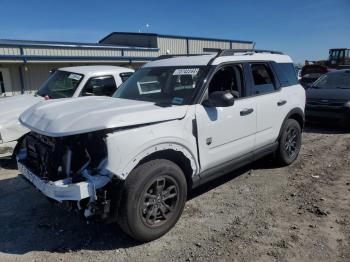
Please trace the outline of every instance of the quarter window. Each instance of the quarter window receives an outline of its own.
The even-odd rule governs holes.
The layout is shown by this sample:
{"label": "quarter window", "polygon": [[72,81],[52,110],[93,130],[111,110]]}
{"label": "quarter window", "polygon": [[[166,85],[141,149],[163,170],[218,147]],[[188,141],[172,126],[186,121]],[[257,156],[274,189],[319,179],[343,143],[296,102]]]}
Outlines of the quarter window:
{"label": "quarter window", "polygon": [[267,64],[251,64],[251,70],[253,78],[255,89],[255,94],[262,94],[274,91],[275,89],[273,76],[271,71]]}
{"label": "quarter window", "polygon": [[273,65],[278,77],[281,87],[282,87],[299,84],[298,83],[297,74],[294,65],[291,63],[275,63]]}

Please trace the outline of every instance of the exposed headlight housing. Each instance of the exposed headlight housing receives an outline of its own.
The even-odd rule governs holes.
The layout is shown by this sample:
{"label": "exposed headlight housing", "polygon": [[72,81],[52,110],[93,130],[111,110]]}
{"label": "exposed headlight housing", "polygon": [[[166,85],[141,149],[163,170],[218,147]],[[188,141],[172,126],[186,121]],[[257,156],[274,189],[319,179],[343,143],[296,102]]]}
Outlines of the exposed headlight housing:
{"label": "exposed headlight housing", "polygon": [[[344,106],[348,108],[350,108],[350,101],[346,102]],[[0,137],[1,137],[1,136],[0,135]]]}

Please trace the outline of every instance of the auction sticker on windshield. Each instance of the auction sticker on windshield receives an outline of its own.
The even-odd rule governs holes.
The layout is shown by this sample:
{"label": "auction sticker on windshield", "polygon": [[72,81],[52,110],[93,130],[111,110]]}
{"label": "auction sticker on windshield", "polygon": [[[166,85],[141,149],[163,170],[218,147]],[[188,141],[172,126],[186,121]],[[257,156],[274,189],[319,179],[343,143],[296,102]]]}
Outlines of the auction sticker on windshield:
{"label": "auction sticker on windshield", "polygon": [[199,68],[184,68],[182,69],[176,69],[173,74],[174,75],[195,75],[199,72]]}
{"label": "auction sticker on windshield", "polygon": [[80,80],[82,76],[77,74],[71,73],[68,77],[68,78],[79,81]]}

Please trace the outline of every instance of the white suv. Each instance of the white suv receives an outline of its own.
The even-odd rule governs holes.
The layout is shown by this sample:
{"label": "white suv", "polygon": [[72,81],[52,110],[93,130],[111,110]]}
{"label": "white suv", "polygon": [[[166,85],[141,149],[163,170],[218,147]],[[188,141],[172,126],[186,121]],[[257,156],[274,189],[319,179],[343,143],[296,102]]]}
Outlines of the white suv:
{"label": "white suv", "polygon": [[49,198],[74,205],[88,218],[103,218],[117,222],[126,233],[138,240],[147,241],[160,237],[173,227],[183,211],[188,191],[205,182],[273,152],[280,163],[289,165],[297,158],[301,145],[301,134],[304,122],[305,91],[298,83],[292,60],[279,52],[261,51],[224,50],[215,55],[182,56],[170,58],[162,57],[145,65],[129,78],[112,97],[89,97],[54,101],[34,106],[20,116],[21,123],[32,130],[17,157],[20,172]]}
{"label": "white suv", "polygon": [[67,67],[58,69],[53,72],[48,79],[39,89],[35,94],[26,94],[0,99],[0,157],[6,157],[16,153],[17,146],[17,142],[22,140],[23,136],[30,131],[19,123],[18,118],[24,111],[33,105],[46,100],[51,99],[97,95],[110,96],[115,92],[118,86],[122,84],[135,70],[116,66],[99,66],[93,65],[91,66],[85,66]]}

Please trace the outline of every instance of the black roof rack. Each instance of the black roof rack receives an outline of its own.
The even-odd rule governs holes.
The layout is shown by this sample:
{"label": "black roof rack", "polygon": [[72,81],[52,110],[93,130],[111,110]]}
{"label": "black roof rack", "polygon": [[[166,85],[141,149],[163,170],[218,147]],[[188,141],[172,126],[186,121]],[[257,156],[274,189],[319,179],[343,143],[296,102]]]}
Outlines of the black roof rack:
{"label": "black roof rack", "polygon": [[229,56],[233,55],[237,53],[263,53],[278,54],[282,55],[283,53],[284,52],[270,50],[266,50],[252,49],[223,49],[218,51],[218,56]]}
{"label": "black roof rack", "polygon": [[189,56],[187,57],[192,56],[196,56],[205,55],[203,54],[168,54],[166,55],[161,55],[155,58],[153,61],[158,60],[167,59],[176,57]]}
{"label": "black roof rack", "polygon": [[269,50],[250,49],[218,49],[213,52],[217,52],[216,56],[211,59],[208,64],[209,66],[216,58],[224,56],[232,56],[236,54],[237,53],[263,53],[278,54],[282,55],[283,53],[284,52]]}
{"label": "black roof rack", "polygon": [[161,55],[155,58],[154,60],[159,60],[177,57],[185,56],[190,57],[188,56],[193,56],[208,55],[216,53],[216,56],[212,58],[210,62],[209,61],[209,65],[215,58],[223,56],[231,56],[236,54],[237,53],[263,53],[278,54],[283,55],[283,52],[270,50],[250,49],[221,49],[209,48],[205,48],[203,51],[206,53],[196,54],[173,54]]}

